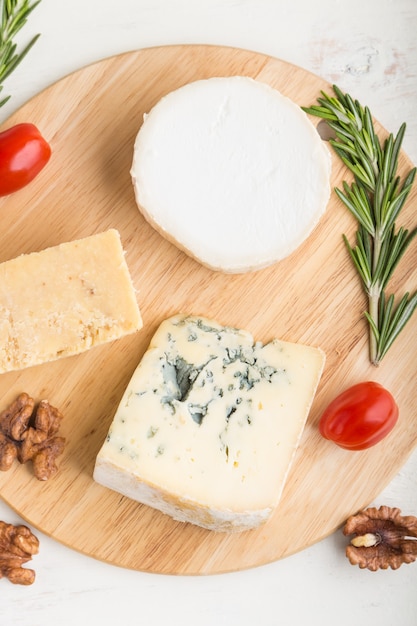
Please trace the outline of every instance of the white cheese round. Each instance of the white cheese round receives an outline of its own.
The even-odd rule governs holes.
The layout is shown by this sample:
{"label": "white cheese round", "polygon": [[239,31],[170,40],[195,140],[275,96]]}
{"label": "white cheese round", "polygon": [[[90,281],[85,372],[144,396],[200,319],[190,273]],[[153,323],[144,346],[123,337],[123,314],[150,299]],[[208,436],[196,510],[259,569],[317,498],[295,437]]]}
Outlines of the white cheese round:
{"label": "white cheese round", "polygon": [[168,94],[159,101],[145,117],[135,141],[131,173],[139,209],[152,226],[165,237],[204,265],[212,269],[232,273],[240,273],[265,267],[288,256],[309,236],[324,212],[330,196],[330,154],[313,125],[299,106],[268,85],[247,77],[236,76],[206,79],[190,83]]}

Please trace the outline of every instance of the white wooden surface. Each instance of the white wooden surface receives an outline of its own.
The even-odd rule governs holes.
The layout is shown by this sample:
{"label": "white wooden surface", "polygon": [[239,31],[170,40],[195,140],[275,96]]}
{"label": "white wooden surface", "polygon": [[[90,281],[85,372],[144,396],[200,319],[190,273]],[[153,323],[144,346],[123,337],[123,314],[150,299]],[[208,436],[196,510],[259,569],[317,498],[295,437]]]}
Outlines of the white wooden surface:
{"label": "white wooden surface", "polygon": [[[42,0],[21,35],[22,42],[39,31],[43,35],[21,66],[7,82],[3,94],[12,94],[11,100],[0,111],[2,121],[29,98],[63,76],[93,61],[121,52],[149,46],[182,43],[205,43],[235,46],[263,52],[299,65],[338,85],[369,106],[377,119],[388,129],[395,133],[402,121],[408,122],[404,147],[413,162],[417,164],[417,3],[413,0],[352,0],[345,2],[336,0],[207,0]],[[36,583],[30,587],[13,586],[6,580],[0,581],[0,624],[6,626],[67,626],[75,624],[180,625],[216,626],[258,623],[264,626],[318,624],[322,626],[376,624],[380,626],[415,626],[417,622],[417,563],[398,569],[374,573],[353,568],[344,556],[345,540],[341,533],[336,534],[298,554],[270,565],[238,573],[207,577],[172,577],[140,573],[109,566],[79,554],[40,534],[41,551],[32,561],[37,573]],[[417,450],[398,475],[373,504],[397,506],[406,514],[417,515]],[[7,506],[0,501],[0,519],[17,524],[20,518]]]}

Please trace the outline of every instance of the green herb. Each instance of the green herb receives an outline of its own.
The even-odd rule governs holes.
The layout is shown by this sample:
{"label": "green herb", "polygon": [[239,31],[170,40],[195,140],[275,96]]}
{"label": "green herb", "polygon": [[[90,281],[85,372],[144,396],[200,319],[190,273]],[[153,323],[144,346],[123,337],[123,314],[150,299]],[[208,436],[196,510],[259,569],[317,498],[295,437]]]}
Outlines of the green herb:
{"label": "green herb", "polygon": [[[29,15],[42,0],[31,2],[28,0],[0,0],[0,93],[2,90],[4,81],[14,70],[30,50],[40,35],[36,35],[21,51],[17,51],[17,44],[13,41],[16,35],[26,23]],[[9,100],[10,95],[0,100],[0,108]]]}
{"label": "green herb", "polygon": [[390,134],[382,145],[377,136],[369,109],[342,92],[337,86],[333,86],[335,96],[330,96],[323,92],[316,105],[302,108],[306,113],[320,117],[325,120],[336,136],[329,141],[336,153],[353,174],[355,180],[350,184],[343,182],[343,190],[335,189],[336,194],[358,221],[355,246],[351,246],[344,234],[343,239],[368,296],[368,310],[364,313],[369,323],[370,337],[370,360],[374,365],[378,365],[413,314],[417,306],[417,291],[412,295],[406,293],[396,304],[394,295],[387,296],[385,290],[395,268],[417,232],[417,227],[410,232],[402,227],[397,230],[395,223],[410,191],[416,174],[416,168],[411,169],[403,180],[397,174],[399,155],[406,127],[403,123],[396,137]]}

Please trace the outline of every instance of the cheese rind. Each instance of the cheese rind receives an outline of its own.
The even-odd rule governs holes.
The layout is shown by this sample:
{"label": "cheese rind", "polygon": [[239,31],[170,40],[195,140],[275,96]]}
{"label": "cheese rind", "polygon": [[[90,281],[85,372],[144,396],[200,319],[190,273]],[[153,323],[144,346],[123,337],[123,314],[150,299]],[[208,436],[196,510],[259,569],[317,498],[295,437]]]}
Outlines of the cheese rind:
{"label": "cheese rind", "polygon": [[330,153],[310,120],[298,105],[267,84],[247,77],[234,76],[212,78],[189,83],[165,95],[146,115],[135,141],[131,173],[138,207],[148,221],[159,233],[195,259],[212,269],[232,273],[240,273],[265,267],[288,256],[310,235],[325,211],[330,195]]}
{"label": "cheese rind", "polygon": [[142,322],[134,288],[132,283],[118,231],[111,229],[105,232],[45,249],[41,251],[23,255],[0,264],[0,373],[25,368],[83,352],[94,346],[120,338],[141,328]]}
{"label": "cheese rind", "polygon": [[222,326],[216,322],[199,317],[178,315],[162,322],[126,389],[95,464],[94,479],[101,484],[184,522],[190,522],[211,530],[233,532],[255,528],[267,520],[277,506],[314,397],[324,364],[324,355],[321,349],[275,340],[265,345],[254,343],[252,335],[246,331]]}

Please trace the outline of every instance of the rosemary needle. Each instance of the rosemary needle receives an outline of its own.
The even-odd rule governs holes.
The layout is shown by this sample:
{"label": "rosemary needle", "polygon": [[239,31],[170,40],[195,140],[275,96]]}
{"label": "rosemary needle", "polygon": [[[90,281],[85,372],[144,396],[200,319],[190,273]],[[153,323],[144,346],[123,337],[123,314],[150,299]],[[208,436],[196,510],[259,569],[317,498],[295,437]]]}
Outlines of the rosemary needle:
{"label": "rosemary needle", "polygon": [[[28,0],[0,0],[0,93],[2,90],[4,81],[14,70],[30,50],[40,35],[35,35],[21,51],[17,51],[17,45],[14,41],[15,36],[26,23],[29,15],[42,0],[38,0],[31,2]],[[0,108],[9,100],[10,96],[7,96],[0,100]]]}
{"label": "rosemary needle", "polygon": [[410,191],[416,174],[416,168],[411,169],[402,181],[397,173],[398,159],[406,127],[403,123],[395,138],[391,133],[382,145],[375,131],[370,110],[333,85],[334,97],[322,92],[317,105],[302,108],[306,113],[323,118],[335,134],[335,138],[330,140],[333,149],[353,175],[353,183],[343,182],[343,189],[335,189],[336,194],[358,221],[355,244],[351,245],[344,234],[343,239],[368,297],[368,310],[364,313],[369,324],[369,340],[370,360],[375,366],[379,364],[417,307],[417,292],[411,295],[407,292],[396,305],[394,295],[387,296],[385,290],[395,268],[417,232],[417,227],[410,231],[402,227],[397,230],[396,221]]}

